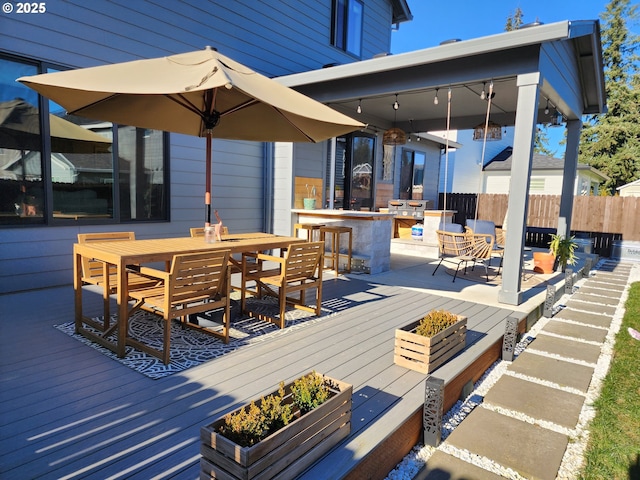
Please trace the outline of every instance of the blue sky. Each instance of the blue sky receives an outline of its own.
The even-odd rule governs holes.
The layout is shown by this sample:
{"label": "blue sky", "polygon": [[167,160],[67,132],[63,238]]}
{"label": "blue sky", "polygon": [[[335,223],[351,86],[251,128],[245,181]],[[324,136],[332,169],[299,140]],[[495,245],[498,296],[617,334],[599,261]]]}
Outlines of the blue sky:
{"label": "blue sky", "polygon": [[[443,41],[456,38],[463,40],[496,34],[504,32],[507,19],[519,6],[523,13],[524,24],[538,20],[546,24],[567,20],[597,20],[605,10],[608,0],[516,0],[512,1],[500,0],[489,1],[457,0],[446,0],[439,2],[428,0],[407,0],[413,16],[413,21],[401,23],[398,30],[392,32],[391,53],[397,54],[436,46]],[[564,147],[557,145],[564,137],[564,128],[547,128],[550,149],[556,151],[555,156],[560,157],[564,154]],[[634,33],[638,33],[637,25],[627,25]]]}
{"label": "blue sky", "polygon": [[538,20],[546,24],[564,20],[597,20],[609,1],[599,0],[517,0],[512,1],[498,0],[491,1],[455,0],[446,0],[439,2],[428,0],[407,0],[413,16],[413,21],[401,23],[399,30],[392,32],[391,53],[401,53],[436,46],[442,41],[454,38],[465,40],[504,32],[507,18],[519,6],[524,15],[523,20],[525,24]]}

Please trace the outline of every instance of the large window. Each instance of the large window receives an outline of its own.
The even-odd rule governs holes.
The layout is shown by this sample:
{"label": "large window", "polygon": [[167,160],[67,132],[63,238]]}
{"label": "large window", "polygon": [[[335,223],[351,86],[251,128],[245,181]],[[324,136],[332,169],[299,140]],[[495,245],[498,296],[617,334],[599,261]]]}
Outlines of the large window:
{"label": "large window", "polygon": [[163,132],[114,125],[67,114],[60,106],[39,97],[36,92],[14,81],[21,76],[56,71],[37,64],[11,58],[0,58],[0,225],[45,224],[61,225],[76,222],[107,223],[168,220],[166,162],[167,140]]}
{"label": "large window", "polygon": [[360,57],[361,53],[363,24],[363,10],[364,8],[362,0],[333,0],[332,11],[332,45],[355,56]]}
{"label": "large window", "polygon": [[[334,186],[333,198],[335,209],[366,210],[373,210],[374,181],[373,174],[375,167],[375,136],[359,132],[336,138],[336,159],[333,182]],[[332,168],[328,164],[326,182],[327,187],[332,184],[331,174]],[[327,199],[331,198],[328,192]]]}
{"label": "large window", "polygon": [[400,176],[399,195],[399,199],[408,199],[419,200],[423,199],[424,181],[424,172],[426,156],[424,152],[415,151],[404,148],[402,151]]}

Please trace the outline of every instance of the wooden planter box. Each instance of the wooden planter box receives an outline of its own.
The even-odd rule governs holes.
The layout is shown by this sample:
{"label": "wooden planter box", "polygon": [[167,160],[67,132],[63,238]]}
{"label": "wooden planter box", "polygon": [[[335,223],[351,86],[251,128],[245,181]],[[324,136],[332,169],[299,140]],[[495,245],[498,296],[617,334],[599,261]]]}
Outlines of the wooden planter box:
{"label": "wooden planter box", "polygon": [[[224,417],[219,418],[211,424],[201,428],[201,479],[269,479],[277,476],[280,479],[292,479],[321,457],[350,433],[352,401],[352,385],[325,376],[335,388],[331,388],[330,398],[318,407],[293,421],[283,428],[251,447],[243,447],[217,433],[218,427],[224,424]],[[285,402],[291,401],[291,382],[285,386]],[[261,403],[256,399],[256,404]]]}
{"label": "wooden planter box", "polygon": [[459,316],[459,321],[432,337],[426,337],[416,334],[415,331],[420,321],[420,319],[400,329],[396,329],[395,337],[394,364],[424,373],[430,373],[447,361],[457,353],[465,348],[466,343],[467,317]]}

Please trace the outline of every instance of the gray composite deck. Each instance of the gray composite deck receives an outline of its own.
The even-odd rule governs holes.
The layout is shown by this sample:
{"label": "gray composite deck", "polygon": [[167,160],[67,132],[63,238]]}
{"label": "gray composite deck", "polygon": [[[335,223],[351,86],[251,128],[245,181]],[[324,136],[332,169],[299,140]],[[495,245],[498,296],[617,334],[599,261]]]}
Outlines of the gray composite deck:
{"label": "gray composite deck", "polygon": [[[66,287],[0,297],[0,479],[55,478],[116,478],[138,479],[165,478],[196,479],[199,474],[199,427],[256,397],[273,390],[281,380],[289,381],[313,369],[353,385],[352,434],[302,476],[306,479],[341,478],[423,404],[425,375],[393,365],[393,341],[395,328],[403,326],[431,308],[445,308],[468,316],[467,350],[435,372],[439,377],[452,378],[504,332],[504,321],[513,311],[355,279],[326,280],[323,305],[337,312],[322,321],[251,346],[247,346],[198,367],[158,380],[151,380],[53,328],[57,324],[73,320],[73,289]],[[99,314],[101,306],[99,295],[84,295],[91,314]]]}

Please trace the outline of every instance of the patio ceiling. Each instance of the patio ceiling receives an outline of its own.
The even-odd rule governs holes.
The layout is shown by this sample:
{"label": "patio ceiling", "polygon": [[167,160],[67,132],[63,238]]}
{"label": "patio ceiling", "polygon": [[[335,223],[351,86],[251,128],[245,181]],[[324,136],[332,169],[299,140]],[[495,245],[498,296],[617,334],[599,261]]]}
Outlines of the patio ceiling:
{"label": "patio ceiling", "polygon": [[[556,108],[568,119],[579,119],[583,114],[604,112],[605,94],[598,20],[588,21],[566,21],[530,27],[480,38],[443,44],[435,47],[397,55],[389,55],[364,61],[281,77],[277,80],[369,125],[374,129],[387,129],[394,123],[408,132],[414,133],[446,129],[447,93],[451,87],[451,129],[469,129],[485,121],[487,102],[479,97],[483,89],[488,92],[489,82],[493,81],[495,96],[492,102],[490,119],[498,124],[508,126],[514,125],[518,94],[518,75],[539,73],[542,79],[537,114],[538,123],[549,123]],[[397,95],[399,106],[397,112],[392,108]],[[439,103],[433,104],[437,88]],[[550,112],[544,114],[548,99]],[[362,114],[355,113],[360,103]]]}

